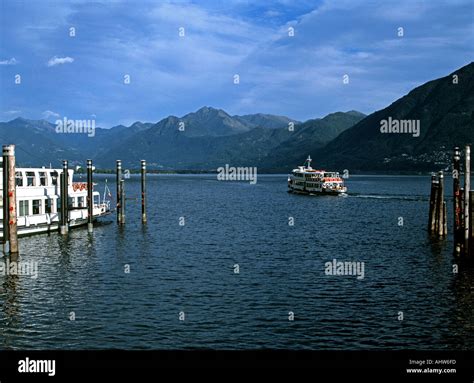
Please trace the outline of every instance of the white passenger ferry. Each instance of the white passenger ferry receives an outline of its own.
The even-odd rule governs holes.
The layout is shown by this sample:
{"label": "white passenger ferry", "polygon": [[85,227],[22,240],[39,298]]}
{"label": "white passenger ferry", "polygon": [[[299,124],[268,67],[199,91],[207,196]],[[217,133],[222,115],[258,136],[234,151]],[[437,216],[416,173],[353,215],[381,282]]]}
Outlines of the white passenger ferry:
{"label": "white passenger ferry", "polygon": [[[50,169],[44,168],[17,168],[15,175],[16,183],[17,217],[18,236],[22,236],[53,231],[58,229],[60,209],[60,176],[64,170],[60,169]],[[68,191],[69,227],[75,227],[87,224],[88,220],[87,195],[87,182],[73,182],[74,170],[68,169]],[[110,204],[105,193],[101,203],[100,192],[93,191],[93,212],[94,220],[110,213]],[[4,208],[1,196],[3,192],[3,181],[2,170],[0,167],[0,210]],[[0,214],[0,227],[3,227],[2,214]],[[0,229],[0,238],[4,237],[1,229]]]}
{"label": "white passenger ferry", "polygon": [[292,173],[288,176],[288,184],[289,192],[305,194],[326,194],[337,195],[347,193],[347,187],[345,187],[343,179],[340,177],[338,172],[331,172],[323,170],[316,170],[311,167],[311,159],[309,155],[304,165],[300,166],[296,169],[293,169]]}

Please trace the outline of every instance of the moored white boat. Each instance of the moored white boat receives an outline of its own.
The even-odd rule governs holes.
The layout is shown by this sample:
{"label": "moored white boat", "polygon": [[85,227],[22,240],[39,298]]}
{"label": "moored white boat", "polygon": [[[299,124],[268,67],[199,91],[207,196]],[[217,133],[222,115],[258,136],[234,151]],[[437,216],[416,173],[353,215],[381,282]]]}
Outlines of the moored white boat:
{"label": "moored white boat", "polygon": [[347,189],[342,178],[340,177],[338,172],[335,172],[323,170],[316,170],[311,167],[311,159],[309,155],[304,165],[294,169],[288,177],[288,184],[289,192],[304,194],[312,194],[316,195],[320,194],[331,195],[338,195],[346,193]]}
{"label": "moored white boat", "polygon": [[[17,224],[18,236],[24,236],[39,233],[51,232],[57,230],[59,226],[60,202],[60,176],[64,170],[60,169],[50,169],[44,168],[17,168],[15,173],[17,209]],[[75,227],[88,224],[87,194],[87,182],[73,182],[74,170],[68,169],[68,191],[69,227]],[[110,201],[106,200],[105,192],[102,202],[99,192],[93,190],[93,216],[94,220],[110,213]],[[0,214],[0,238],[3,238],[3,221]],[[0,195],[3,191],[2,171],[0,168]],[[0,210],[4,209],[2,199],[0,197]]]}

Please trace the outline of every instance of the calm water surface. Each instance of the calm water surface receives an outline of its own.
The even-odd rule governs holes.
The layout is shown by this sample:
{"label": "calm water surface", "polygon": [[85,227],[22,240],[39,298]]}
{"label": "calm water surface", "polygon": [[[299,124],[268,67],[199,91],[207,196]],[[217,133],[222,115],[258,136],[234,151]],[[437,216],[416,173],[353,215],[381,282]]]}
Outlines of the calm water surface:
{"label": "calm water surface", "polygon": [[[286,175],[259,176],[257,184],[217,181],[213,175],[149,175],[148,180],[148,226],[141,226],[139,195],[139,178],[127,179],[127,225],[118,229],[114,216],[108,217],[90,236],[85,229],[74,229],[66,239],[54,234],[20,239],[21,261],[38,261],[38,279],[27,276],[0,276],[0,349],[171,349],[194,348],[239,349],[272,348],[305,349],[472,349],[474,345],[474,272],[461,264],[459,274],[452,273],[452,237],[436,243],[429,240],[426,230],[430,177],[366,176],[351,177],[347,182],[351,194],[346,197],[312,197],[287,194]],[[365,279],[359,280],[354,276],[325,276],[324,263],[334,260],[365,262]],[[105,176],[97,176],[99,191],[103,189]],[[108,176],[110,188],[114,191],[113,176]],[[234,264],[239,264],[240,274],[234,274]],[[295,321],[288,321],[289,311],[294,313]],[[179,321],[179,312],[185,312],[185,321]],[[294,226],[289,225],[289,216],[294,218]],[[75,313],[75,321],[70,320],[71,311]],[[184,226],[180,226],[180,217],[184,217]],[[403,226],[399,226],[399,217],[403,217]],[[401,310],[403,321],[397,319]],[[126,264],[131,272],[125,273]]]}

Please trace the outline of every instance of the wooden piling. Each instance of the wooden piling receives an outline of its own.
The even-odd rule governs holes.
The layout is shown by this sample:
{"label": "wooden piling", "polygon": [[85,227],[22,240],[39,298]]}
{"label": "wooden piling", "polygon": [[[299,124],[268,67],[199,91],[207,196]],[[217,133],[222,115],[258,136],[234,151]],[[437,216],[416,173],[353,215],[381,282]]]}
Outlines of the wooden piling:
{"label": "wooden piling", "polygon": [[458,257],[461,253],[462,243],[462,226],[463,228],[462,219],[462,198],[460,184],[460,179],[461,175],[460,164],[461,155],[459,147],[454,147],[453,164],[453,217],[454,215],[453,230],[454,255]]}
{"label": "wooden piling", "polygon": [[473,256],[474,254],[474,192],[472,189],[469,194],[470,202],[470,242],[469,249],[471,253],[468,255]]}
{"label": "wooden piling", "polygon": [[16,167],[15,154],[15,145],[4,145],[3,148],[3,237],[3,249],[5,254],[13,255],[18,254],[17,221],[16,196],[16,188],[15,171]]}
{"label": "wooden piling", "polygon": [[121,160],[116,160],[116,197],[117,203],[116,201],[117,222],[119,224],[121,224],[121,220],[122,212],[121,214],[122,206],[122,199],[121,201],[122,194],[121,190],[122,172],[122,164]]}
{"label": "wooden piling", "polygon": [[124,225],[126,221],[125,216],[125,203],[126,199],[125,190],[125,183],[123,179],[121,179],[120,182],[121,201],[120,224],[123,225]]}
{"label": "wooden piling", "polygon": [[16,181],[15,177],[16,171],[15,146],[10,144],[10,150],[8,162],[8,177],[9,217],[8,226],[9,224],[10,247],[10,254],[18,254],[17,224],[17,214],[16,191]]}
{"label": "wooden piling", "polygon": [[446,201],[443,201],[443,236],[445,236],[448,234],[447,221],[447,208]]}
{"label": "wooden piling", "polygon": [[147,222],[146,209],[146,160],[141,160],[141,193],[142,199],[141,197],[142,215],[142,224],[146,224]]}
{"label": "wooden piling", "polygon": [[60,225],[60,234],[65,236],[68,232],[69,211],[68,200],[68,161],[64,159],[63,164],[63,168],[62,173],[60,179],[60,194],[61,204]]}
{"label": "wooden piling", "polygon": [[8,223],[9,219],[8,184],[8,170],[9,172],[8,163],[8,146],[4,145],[3,147],[2,164],[2,183],[2,199],[3,203],[2,207],[3,219],[3,225],[2,229],[3,237],[3,252],[6,256],[10,251],[9,234],[9,227]]}
{"label": "wooden piling", "polygon": [[444,200],[444,175],[442,170],[438,174],[439,185],[438,188],[438,193],[436,203],[437,203],[436,208],[436,220],[437,218],[436,227],[436,234],[440,237],[444,237],[444,205],[445,201]]}
{"label": "wooden piling", "polygon": [[464,179],[464,233],[463,237],[464,245],[463,243],[464,248],[463,250],[465,255],[470,255],[469,241],[470,243],[470,200],[469,196],[470,192],[470,146],[466,144],[465,151],[465,156]]}
{"label": "wooden piling", "polygon": [[93,171],[92,160],[88,159],[87,162],[87,196],[88,218],[88,232],[91,233],[93,232],[93,210],[94,206],[93,193]]}
{"label": "wooden piling", "polygon": [[431,179],[431,187],[430,198],[429,213],[428,232],[430,233],[434,233],[436,229],[436,202],[437,198],[439,181],[438,180],[436,176],[437,175],[432,174]]}

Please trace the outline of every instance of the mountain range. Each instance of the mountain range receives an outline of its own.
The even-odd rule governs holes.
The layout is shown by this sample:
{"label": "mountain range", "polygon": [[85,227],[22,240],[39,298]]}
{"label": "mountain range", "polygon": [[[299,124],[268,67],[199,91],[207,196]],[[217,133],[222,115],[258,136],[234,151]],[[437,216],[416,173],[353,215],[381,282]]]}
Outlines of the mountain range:
{"label": "mountain range", "polygon": [[[110,129],[96,128],[93,138],[83,133],[68,134],[56,132],[56,124],[43,120],[29,120],[22,118],[0,123],[0,141],[17,145],[17,161],[20,166],[60,166],[62,159],[68,159],[72,165],[83,165],[86,158],[92,158],[97,168],[114,169],[116,159],[121,159],[127,169],[138,168],[140,159],[146,159],[150,169],[174,170],[213,170],[226,164],[233,166],[257,166],[261,172],[286,172],[303,163],[308,154],[313,157],[315,166],[337,170],[348,169],[352,172],[389,171],[432,171],[449,166],[452,147],[474,142],[474,63],[470,63],[447,76],[421,85],[387,107],[367,116],[357,111],[337,112],[318,119],[301,122],[287,117],[267,114],[231,115],[221,109],[205,107],[181,117],[169,116],[156,123],[136,122],[129,126],[118,125]],[[419,134],[392,132],[384,132],[381,128],[383,121],[398,121],[401,125],[412,123],[419,126]]]}

